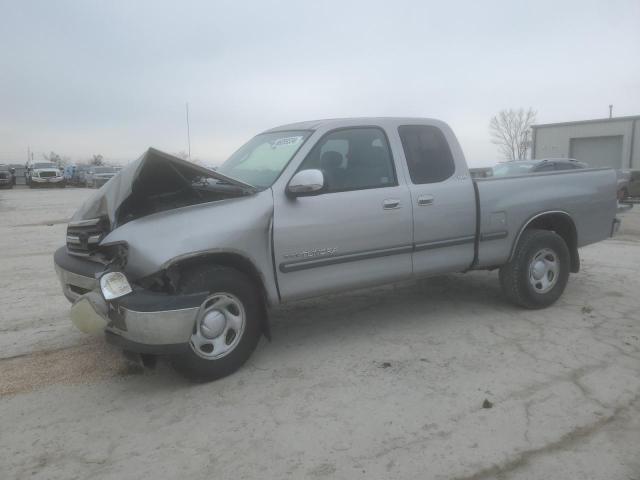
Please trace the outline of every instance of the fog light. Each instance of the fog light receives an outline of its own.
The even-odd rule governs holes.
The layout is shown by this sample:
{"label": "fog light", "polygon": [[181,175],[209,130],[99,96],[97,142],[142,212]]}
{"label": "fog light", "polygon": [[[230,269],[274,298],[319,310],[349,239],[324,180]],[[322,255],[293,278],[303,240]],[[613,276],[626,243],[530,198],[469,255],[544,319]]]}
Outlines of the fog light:
{"label": "fog light", "polygon": [[100,279],[100,287],[105,300],[109,300],[121,297],[133,291],[125,275],[121,272],[110,272],[103,275]]}

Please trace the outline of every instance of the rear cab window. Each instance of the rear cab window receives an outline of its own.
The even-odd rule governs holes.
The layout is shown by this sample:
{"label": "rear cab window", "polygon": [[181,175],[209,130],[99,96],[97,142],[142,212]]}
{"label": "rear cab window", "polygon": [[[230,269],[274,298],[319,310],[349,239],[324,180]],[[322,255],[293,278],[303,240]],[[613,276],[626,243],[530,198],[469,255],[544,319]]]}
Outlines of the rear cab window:
{"label": "rear cab window", "polygon": [[455,171],[455,163],[448,142],[440,129],[434,126],[422,125],[405,125],[398,128],[411,180],[415,184],[427,184],[441,182],[451,177]]}
{"label": "rear cab window", "polygon": [[560,170],[563,168],[558,168],[555,163],[549,162],[548,163],[544,163],[536,167],[533,171],[537,173],[540,172],[548,172],[553,171]]}

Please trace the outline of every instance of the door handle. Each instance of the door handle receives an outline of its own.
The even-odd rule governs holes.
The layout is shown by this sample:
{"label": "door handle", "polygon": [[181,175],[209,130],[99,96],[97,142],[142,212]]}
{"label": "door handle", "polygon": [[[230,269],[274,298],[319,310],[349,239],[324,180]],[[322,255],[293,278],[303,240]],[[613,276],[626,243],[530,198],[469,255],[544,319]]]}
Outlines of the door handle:
{"label": "door handle", "polygon": [[383,201],[383,209],[388,209],[386,210],[400,208],[400,201],[397,199],[387,199]]}
{"label": "door handle", "polygon": [[433,204],[434,203],[434,199],[433,195],[420,195],[417,200],[418,206],[428,206]]}

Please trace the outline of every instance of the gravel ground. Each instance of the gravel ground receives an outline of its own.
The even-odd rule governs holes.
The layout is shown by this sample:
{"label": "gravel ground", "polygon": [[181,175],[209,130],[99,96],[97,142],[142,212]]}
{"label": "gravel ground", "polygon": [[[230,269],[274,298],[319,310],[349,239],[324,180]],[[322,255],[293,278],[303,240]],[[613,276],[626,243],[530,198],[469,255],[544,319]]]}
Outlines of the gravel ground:
{"label": "gravel ground", "polygon": [[247,365],[232,376],[210,384],[190,385],[162,362],[153,372],[129,365],[101,339],[75,332],[67,317],[69,305],[62,296],[52,266],[52,252],[63,242],[66,220],[91,190],[0,190],[0,470],[2,479],[25,478],[49,479],[236,478],[550,479],[640,479],[640,281],[640,209],[623,215],[623,229],[619,237],[582,249],[583,270],[572,278],[559,303],[543,311],[523,311],[503,301],[495,273],[484,272],[435,278],[299,303],[272,313],[273,343],[263,341]]}

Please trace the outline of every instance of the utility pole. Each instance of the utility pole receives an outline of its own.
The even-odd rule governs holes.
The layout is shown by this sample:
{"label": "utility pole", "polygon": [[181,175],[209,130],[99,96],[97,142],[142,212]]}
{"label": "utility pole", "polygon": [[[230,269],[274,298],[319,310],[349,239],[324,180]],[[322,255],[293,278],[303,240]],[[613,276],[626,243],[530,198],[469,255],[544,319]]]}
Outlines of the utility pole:
{"label": "utility pole", "polygon": [[189,114],[189,105],[187,101],[186,103],[186,121],[187,129],[188,149],[188,158],[190,162],[191,160],[191,154],[190,135]]}
{"label": "utility pole", "polygon": [[611,103],[609,106],[609,118],[612,118],[612,114],[613,106]]}

